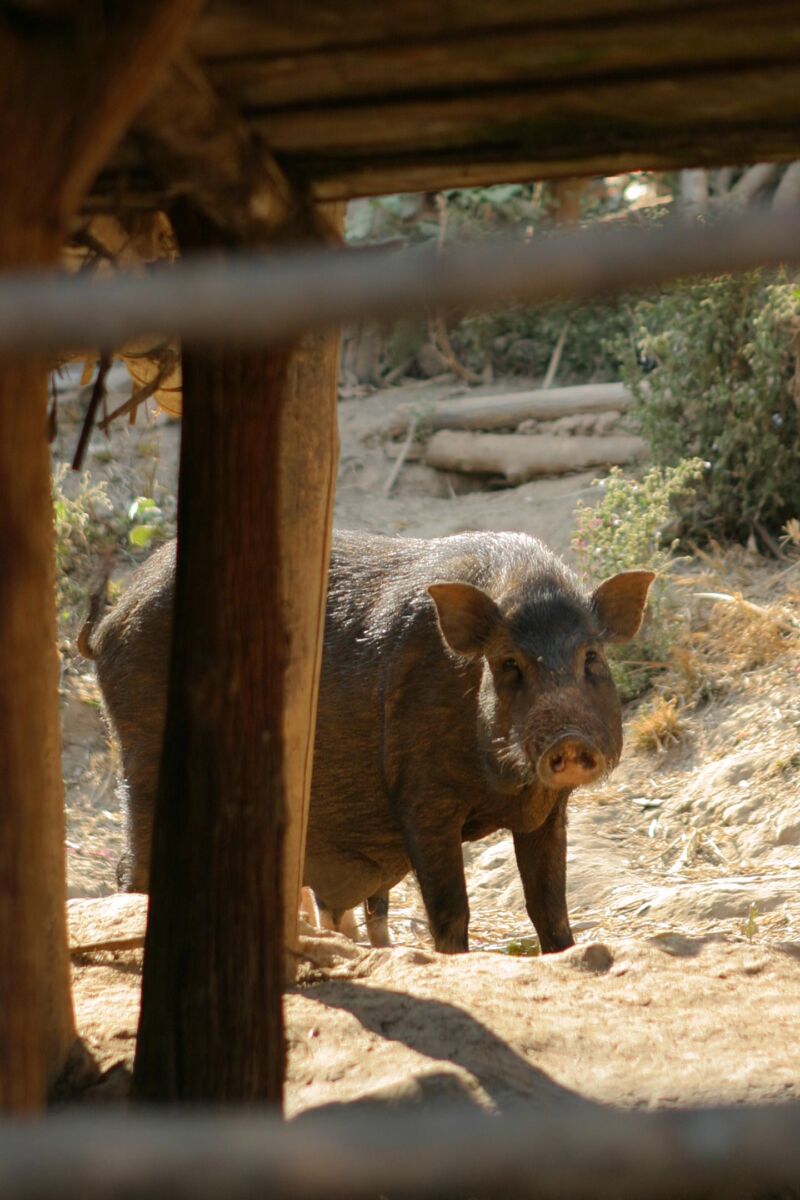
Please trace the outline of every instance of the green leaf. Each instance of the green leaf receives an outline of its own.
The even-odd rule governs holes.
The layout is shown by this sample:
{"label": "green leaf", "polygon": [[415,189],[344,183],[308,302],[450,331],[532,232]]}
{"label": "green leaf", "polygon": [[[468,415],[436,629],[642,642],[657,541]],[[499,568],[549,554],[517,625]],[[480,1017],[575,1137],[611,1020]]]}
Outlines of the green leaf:
{"label": "green leaf", "polygon": [[157,530],[155,526],[137,525],[129,531],[128,537],[130,544],[136,547],[144,549],[148,547]]}
{"label": "green leaf", "polygon": [[542,953],[538,939],[534,936],[526,936],[510,941],[505,948],[505,953],[510,956],[529,957],[537,957]]}

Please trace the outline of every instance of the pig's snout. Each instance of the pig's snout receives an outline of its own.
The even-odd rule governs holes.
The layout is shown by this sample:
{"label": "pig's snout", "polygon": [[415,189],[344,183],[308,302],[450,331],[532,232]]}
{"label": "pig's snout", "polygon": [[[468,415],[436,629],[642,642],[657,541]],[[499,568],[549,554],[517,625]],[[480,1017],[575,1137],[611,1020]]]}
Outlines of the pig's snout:
{"label": "pig's snout", "polygon": [[541,755],[537,764],[537,772],[542,783],[551,788],[572,788],[593,782],[605,772],[607,766],[605,757],[591,742],[578,735],[570,734],[561,737],[550,745]]}

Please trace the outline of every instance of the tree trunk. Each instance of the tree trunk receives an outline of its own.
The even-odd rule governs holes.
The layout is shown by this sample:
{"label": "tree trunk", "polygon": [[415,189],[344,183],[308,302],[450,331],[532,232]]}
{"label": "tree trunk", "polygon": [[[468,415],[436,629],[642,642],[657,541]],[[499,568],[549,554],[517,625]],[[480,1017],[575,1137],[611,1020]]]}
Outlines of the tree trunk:
{"label": "tree trunk", "polygon": [[[0,1111],[23,1112],[40,1108],[65,1063],[74,1038],[66,933],[63,794],[61,781],[50,468],[46,431],[47,366],[43,361],[0,361],[0,781]],[[198,0],[145,0],[137,4],[120,4],[100,21],[81,4],[59,4],[57,12],[8,13],[0,25],[0,269],[51,265],[56,259],[68,224],[94,174],[187,29]]]}

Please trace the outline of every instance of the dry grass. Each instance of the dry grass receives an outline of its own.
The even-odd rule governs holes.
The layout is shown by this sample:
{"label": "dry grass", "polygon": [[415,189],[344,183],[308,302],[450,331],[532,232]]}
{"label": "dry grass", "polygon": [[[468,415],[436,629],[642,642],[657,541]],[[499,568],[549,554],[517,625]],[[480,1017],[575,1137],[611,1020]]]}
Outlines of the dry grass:
{"label": "dry grass", "polygon": [[659,753],[663,752],[673,745],[680,741],[685,732],[685,726],[679,714],[677,698],[667,699],[660,695],[652,704],[638,713],[631,723],[630,732],[633,743],[638,749]]}

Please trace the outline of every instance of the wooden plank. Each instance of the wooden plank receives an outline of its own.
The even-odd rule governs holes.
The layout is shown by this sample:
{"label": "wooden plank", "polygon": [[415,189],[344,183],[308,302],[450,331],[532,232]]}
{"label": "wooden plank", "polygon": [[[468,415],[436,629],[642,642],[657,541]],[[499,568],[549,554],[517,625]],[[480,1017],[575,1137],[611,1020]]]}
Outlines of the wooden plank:
{"label": "wooden plank", "polygon": [[[288,166],[300,177],[311,168],[317,175],[310,184],[313,196],[321,202],[405,192],[437,191],[452,188],[487,187],[498,184],[523,183],[551,179],[598,176],[645,170],[662,171],[678,170],[690,163],[707,167],[722,167],[734,162],[762,161],[793,162],[800,154],[800,141],[795,126],[779,129],[764,126],[748,131],[737,130],[715,137],[705,136],[702,141],[691,139],[655,142],[612,152],[586,153],[586,147],[570,146],[570,157],[530,158],[522,154],[516,159],[477,147],[468,161],[458,157],[449,162],[443,154],[417,158],[412,154],[367,161],[359,159],[312,165],[304,159]],[[102,204],[97,211],[107,211]]]}
{"label": "wooden plank", "polygon": [[537,86],[565,80],[579,84],[623,73],[643,79],[679,69],[697,76],[735,63],[738,69],[751,63],[762,69],[800,57],[800,13],[794,0],[767,0],[762,6],[744,9],[730,4],[710,13],[701,8],[681,16],[638,13],[614,23],[579,25],[570,30],[519,25],[511,30],[473,31],[425,41],[406,38],[367,46],[333,47],[300,55],[247,52],[240,58],[209,59],[207,68],[212,85],[234,103],[247,109],[392,99],[418,94],[442,96],[451,91],[465,95],[488,86]]}
{"label": "wooden plank", "polygon": [[331,175],[338,157],[345,163],[404,154],[419,161],[438,155],[448,161],[488,152],[535,161],[559,161],[582,152],[597,157],[599,144],[607,155],[635,147],[646,161],[649,147],[679,145],[701,157],[703,144],[721,137],[753,133],[761,126],[784,128],[800,119],[800,62],[769,69],[726,70],[690,79],[678,74],[666,74],[656,79],[590,82],[583,86],[488,90],[468,95],[444,98],[426,97],[366,105],[346,105],[248,113],[248,118],[285,164],[303,165],[304,175]]}
{"label": "wooden plank", "polygon": [[[334,5],[325,0],[305,0],[301,6],[288,0],[218,0],[206,9],[191,34],[191,49],[204,60],[252,54],[302,53],[323,48],[385,44],[423,38],[450,38],[463,31],[484,31],[530,26],[559,27],[568,31],[583,22],[602,21],[612,26],[622,19],[643,14],[671,13],[676,21],[700,9],[719,12],[721,0],[570,0],[568,6],[559,0],[444,0],[434,4],[427,0],[397,0],[379,5],[372,0],[342,0]],[[727,0],[723,7],[730,13],[757,8],[753,0]]]}

